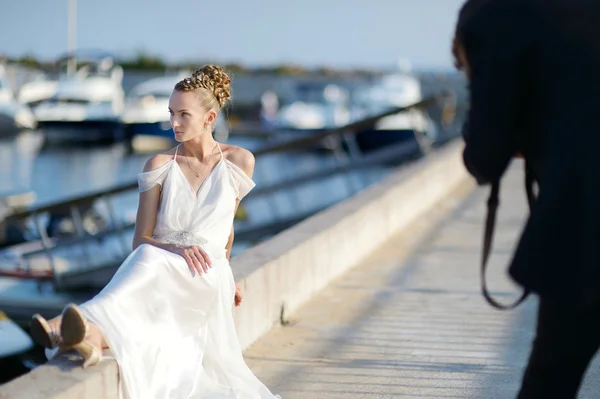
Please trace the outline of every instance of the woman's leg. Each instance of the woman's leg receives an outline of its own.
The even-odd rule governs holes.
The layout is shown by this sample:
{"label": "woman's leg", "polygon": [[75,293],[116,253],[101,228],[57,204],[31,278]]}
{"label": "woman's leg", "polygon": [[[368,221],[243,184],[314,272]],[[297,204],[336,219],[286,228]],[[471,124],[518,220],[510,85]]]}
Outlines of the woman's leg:
{"label": "woman's leg", "polygon": [[88,341],[92,345],[101,350],[105,349],[109,349],[108,343],[100,327],[88,321],[88,334],[84,340]]}
{"label": "woman's leg", "polygon": [[50,349],[57,348],[62,342],[60,335],[60,330],[61,316],[58,316],[50,320],[47,320],[37,313],[32,318],[30,325],[30,333],[35,342],[44,347]]}
{"label": "woman's leg", "polygon": [[70,304],[62,312],[61,335],[65,349],[76,349],[84,359],[84,367],[95,364],[101,359],[103,348],[108,347],[107,342],[100,327],[88,321],[83,313],[75,304]]}

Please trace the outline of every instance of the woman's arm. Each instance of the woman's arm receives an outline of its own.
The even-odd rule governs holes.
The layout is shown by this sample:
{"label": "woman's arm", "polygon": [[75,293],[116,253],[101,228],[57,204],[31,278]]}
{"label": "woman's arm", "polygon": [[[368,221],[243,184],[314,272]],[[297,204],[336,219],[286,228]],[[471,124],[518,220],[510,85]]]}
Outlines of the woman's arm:
{"label": "woman's arm", "polygon": [[[160,184],[156,184],[155,186],[148,190],[140,193],[139,198],[133,242],[133,250],[145,243],[153,245],[163,249],[170,250],[175,245],[158,242],[152,238],[156,222],[159,202],[162,188]],[[158,154],[149,159],[145,165],[143,171],[148,172],[160,168],[171,158],[165,154]]]}
{"label": "woman's arm", "polygon": [[[195,270],[199,273],[206,272],[211,265],[211,261],[207,253],[200,246],[184,246],[176,244],[164,243],[156,240],[152,238],[156,222],[161,192],[161,185],[157,183],[154,187],[140,193],[133,242],[133,250],[143,244],[148,244],[182,256],[187,262],[190,269]],[[171,158],[171,154],[158,154],[150,159],[146,164],[144,168],[144,172],[154,170],[162,166]]]}
{"label": "woman's arm", "polygon": [[[242,170],[250,178],[252,178],[254,169],[255,161],[253,154],[249,151],[239,147],[237,147],[229,154],[228,159]],[[237,307],[241,305],[243,298],[239,284],[236,281],[235,285],[236,289],[234,297],[234,305]],[[234,231],[234,226],[232,225],[231,232],[226,246],[227,252],[227,259],[229,260],[231,255],[231,251],[234,239],[235,232]],[[237,197],[234,211],[234,215],[236,213],[241,200]]]}
{"label": "woman's arm", "polygon": [[[255,159],[252,153],[249,151],[240,147],[234,147],[229,151],[227,155],[227,159],[238,167],[252,180],[254,169],[255,163]],[[232,226],[231,232],[226,246],[228,259],[229,259],[232,246],[234,239],[234,227]],[[234,215],[236,214],[241,200],[237,197],[234,211]]]}
{"label": "woman's arm", "polygon": [[135,228],[133,240],[133,250],[143,244],[150,244],[166,250],[171,251],[175,248],[175,244],[162,243],[152,238],[157,216],[158,204],[160,197],[161,187],[158,185],[148,190],[139,194],[139,204],[137,212]]}
{"label": "woman's arm", "polygon": [[[228,260],[230,260],[231,252],[235,234],[234,230],[234,226],[232,225],[231,231],[226,246],[226,250],[227,252],[226,256]],[[241,199],[237,199],[234,211],[234,215],[236,214],[239,206],[240,200]]]}

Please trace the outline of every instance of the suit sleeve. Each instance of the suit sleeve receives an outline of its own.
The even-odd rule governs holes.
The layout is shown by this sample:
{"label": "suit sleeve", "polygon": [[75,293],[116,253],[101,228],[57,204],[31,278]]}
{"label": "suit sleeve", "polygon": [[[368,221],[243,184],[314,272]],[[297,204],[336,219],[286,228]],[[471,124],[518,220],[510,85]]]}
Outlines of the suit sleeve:
{"label": "suit sleeve", "polygon": [[474,176],[479,184],[487,184],[498,180],[502,176],[511,160],[518,150],[517,133],[519,122],[519,115],[525,105],[522,100],[523,85],[527,52],[530,42],[529,33],[531,28],[523,2],[508,1],[491,1],[485,10],[481,10],[466,29],[464,43],[470,68],[470,108],[463,133],[466,145],[463,154],[463,160],[469,173]]}

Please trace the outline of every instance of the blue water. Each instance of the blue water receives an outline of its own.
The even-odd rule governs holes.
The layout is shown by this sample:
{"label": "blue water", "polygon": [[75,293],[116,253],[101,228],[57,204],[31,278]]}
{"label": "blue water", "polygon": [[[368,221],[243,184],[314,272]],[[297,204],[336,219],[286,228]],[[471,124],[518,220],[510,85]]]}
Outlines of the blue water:
{"label": "blue water", "polygon": [[[35,193],[35,204],[41,204],[108,188],[118,184],[135,182],[136,177],[151,154],[129,154],[124,144],[79,147],[49,147],[44,145],[44,136],[38,132],[23,132],[15,137],[0,140],[0,197],[5,193],[17,191],[31,191]],[[343,200],[386,176],[390,170],[380,167],[351,173],[347,175],[342,174],[268,195],[255,197],[249,195],[243,202],[248,214],[248,220],[237,223],[255,226],[319,209]],[[289,179],[335,164],[335,159],[330,155],[313,152],[272,154],[256,159],[254,178],[258,188]],[[115,204],[119,217],[127,221],[134,221],[139,194],[134,190],[116,198]],[[266,144],[258,140],[232,138],[229,142],[252,150]],[[251,243],[237,242],[233,253],[239,253]]]}

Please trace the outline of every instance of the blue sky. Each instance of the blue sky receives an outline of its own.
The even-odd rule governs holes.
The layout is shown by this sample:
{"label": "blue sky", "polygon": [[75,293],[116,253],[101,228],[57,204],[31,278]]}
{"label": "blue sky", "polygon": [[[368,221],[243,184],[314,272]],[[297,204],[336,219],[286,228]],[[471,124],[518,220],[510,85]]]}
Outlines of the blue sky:
{"label": "blue sky", "polygon": [[[335,67],[391,67],[400,58],[409,58],[415,68],[451,68],[449,46],[457,11],[464,0],[224,0],[77,0],[77,44],[79,48],[95,48],[109,51],[122,56],[132,55],[139,49],[164,57],[169,62],[187,61],[238,62],[251,66],[288,62],[309,66],[324,65]],[[45,59],[52,59],[67,49],[67,0],[0,0],[0,53],[13,57],[29,53]]]}

